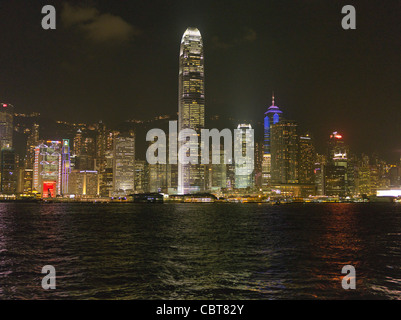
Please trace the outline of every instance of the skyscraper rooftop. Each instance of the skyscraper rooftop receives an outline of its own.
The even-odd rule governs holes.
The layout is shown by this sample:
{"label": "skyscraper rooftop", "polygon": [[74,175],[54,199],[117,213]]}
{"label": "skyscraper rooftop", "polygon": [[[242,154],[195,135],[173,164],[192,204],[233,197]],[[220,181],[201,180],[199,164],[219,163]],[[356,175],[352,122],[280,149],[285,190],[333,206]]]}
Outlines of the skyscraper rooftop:
{"label": "skyscraper rooftop", "polygon": [[199,30],[197,28],[193,27],[188,27],[184,33],[182,39],[181,43],[183,43],[187,37],[188,38],[191,40],[199,40],[197,39],[201,38],[201,34]]}
{"label": "skyscraper rooftop", "polygon": [[276,107],[275,104],[275,98],[273,93],[272,100],[272,104],[265,113],[265,115],[272,114],[270,113],[277,114],[282,114],[282,112],[277,105]]}

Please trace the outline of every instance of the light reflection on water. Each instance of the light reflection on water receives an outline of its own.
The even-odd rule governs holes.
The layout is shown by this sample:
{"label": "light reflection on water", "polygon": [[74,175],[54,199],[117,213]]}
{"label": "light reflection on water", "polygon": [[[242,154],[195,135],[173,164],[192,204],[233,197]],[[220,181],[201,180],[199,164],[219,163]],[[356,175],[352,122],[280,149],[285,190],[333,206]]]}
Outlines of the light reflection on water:
{"label": "light reflection on water", "polygon": [[[0,203],[0,299],[276,299],[401,299],[401,206],[394,204],[330,204],[273,206],[252,204],[170,204],[159,205],[125,204],[32,204]],[[42,267],[49,264],[55,266],[57,273],[57,291],[46,292],[41,287]],[[342,267],[349,264],[355,266],[357,275],[357,290],[346,291],[341,288]]]}

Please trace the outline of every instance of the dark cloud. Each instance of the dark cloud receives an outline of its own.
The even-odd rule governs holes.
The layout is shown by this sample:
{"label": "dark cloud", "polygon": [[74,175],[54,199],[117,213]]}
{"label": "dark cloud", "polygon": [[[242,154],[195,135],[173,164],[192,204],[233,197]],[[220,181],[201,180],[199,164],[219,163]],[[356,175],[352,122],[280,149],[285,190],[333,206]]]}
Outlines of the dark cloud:
{"label": "dark cloud", "polygon": [[215,47],[223,49],[226,49],[238,46],[243,44],[252,42],[256,41],[257,37],[257,34],[253,29],[249,28],[245,28],[243,32],[238,37],[231,40],[225,40],[223,41],[220,37],[216,36],[212,37],[212,40]]}
{"label": "dark cloud", "polygon": [[95,7],[88,7],[74,6],[68,3],[64,3],[61,18],[64,26],[68,28],[71,27],[75,27],[82,31],[86,38],[96,43],[119,42],[126,42],[130,40],[141,33],[139,29],[125,21],[125,20],[118,16],[106,13],[100,13]]}
{"label": "dark cloud", "polygon": [[63,9],[61,15],[62,23],[63,21],[64,26],[69,27],[75,25],[89,22],[95,20],[99,16],[99,12],[96,8],[90,7],[82,7],[70,5],[69,3],[63,3]]}

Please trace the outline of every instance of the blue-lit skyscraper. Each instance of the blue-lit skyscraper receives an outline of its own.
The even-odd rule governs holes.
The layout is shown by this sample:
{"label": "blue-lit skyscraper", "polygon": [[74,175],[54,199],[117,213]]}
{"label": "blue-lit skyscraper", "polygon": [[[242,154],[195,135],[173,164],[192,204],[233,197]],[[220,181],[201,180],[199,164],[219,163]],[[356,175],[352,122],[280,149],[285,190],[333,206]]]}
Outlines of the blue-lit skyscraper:
{"label": "blue-lit skyscraper", "polygon": [[271,125],[278,123],[282,117],[282,112],[275,104],[275,98],[273,93],[272,100],[272,104],[265,113],[264,124],[264,145],[263,150],[262,173],[262,186],[265,187],[269,186],[271,182]]}

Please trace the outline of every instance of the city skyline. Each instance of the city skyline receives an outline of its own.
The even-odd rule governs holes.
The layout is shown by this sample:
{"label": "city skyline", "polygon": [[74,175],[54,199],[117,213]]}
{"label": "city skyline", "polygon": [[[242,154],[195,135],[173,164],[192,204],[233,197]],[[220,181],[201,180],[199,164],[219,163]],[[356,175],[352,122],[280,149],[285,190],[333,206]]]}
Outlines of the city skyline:
{"label": "city skyline", "polygon": [[[227,195],[249,198],[246,194],[259,195],[259,201],[269,201],[271,197],[315,199],[322,197],[338,199],[352,199],[360,201],[374,195],[387,196],[392,193],[401,195],[401,162],[391,164],[374,155],[354,154],[341,132],[332,132],[327,141],[327,150],[316,152],[313,136],[300,130],[297,122],[283,117],[284,113],[277,107],[273,96],[272,105],[264,115],[264,134],[257,137],[245,135],[245,129],[253,129],[251,124],[238,124],[237,129],[242,133],[237,137],[242,148],[242,155],[249,156],[248,149],[250,144],[252,159],[239,166],[236,161],[223,162],[226,148],[219,150],[223,163],[204,166],[204,187],[201,181],[196,181],[187,189],[180,189],[175,162],[167,164],[159,163],[153,164],[142,161],[136,150],[135,130],[123,131],[110,130],[102,121],[94,125],[80,124],[78,131],[75,124],[71,128],[74,133],[70,150],[70,140],[64,138],[59,141],[47,139],[39,134],[40,125],[35,121],[31,121],[31,127],[25,127],[24,131],[26,135],[25,154],[21,157],[15,153],[13,139],[2,148],[0,160],[1,189],[2,197],[33,196],[37,191],[42,198],[63,197],[68,200],[71,196],[82,198],[100,197],[104,199],[114,196],[125,198],[134,194],[161,193],[170,194],[172,201],[176,201],[175,195],[196,194],[203,191],[211,193],[200,194],[202,201],[213,201],[213,197]],[[12,127],[13,117],[10,113],[11,107],[5,103],[0,111],[0,131],[9,132]],[[37,120],[40,114],[26,115],[15,113],[15,118]],[[160,116],[154,121],[168,121],[170,128],[172,119]],[[269,183],[261,178],[266,172],[271,172]],[[270,171],[265,170],[266,155],[269,156]],[[15,133],[22,128],[18,124]],[[196,196],[190,201],[198,201]]]}
{"label": "city skyline", "polygon": [[[4,101],[0,107],[1,171],[1,191],[3,195],[31,195],[36,192],[44,198],[79,196],[84,198],[89,196],[88,191],[95,192],[92,196],[105,198],[124,197],[146,192],[179,195],[210,193],[215,197],[251,194],[260,198],[282,196],[286,199],[318,197],[327,197],[364,199],[383,190],[401,187],[401,170],[400,155],[392,162],[383,161],[383,154],[360,152],[360,141],[352,143],[353,136],[349,136],[346,129],[326,128],[324,135],[315,135],[316,125],[322,122],[318,117],[312,124],[304,118],[295,118],[291,107],[277,103],[276,94],[272,93],[272,103],[255,119],[233,122],[241,114],[252,115],[256,108],[231,108],[228,114],[219,116],[212,99],[207,102],[205,60],[208,61],[202,33],[196,26],[190,24],[181,37],[178,58],[178,112],[170,116],[158,113],[161,109],[149,107],[139,115],[145,118],[152,111],[153,121],[130,120],[130,112],[126,111],[125,122],[110,127],[113,117],[108,117],[106,122],[93,119],[105,111],[101,108],[92,111],[92,124],[72,124],[67,122],[67,115],[54,123],[57,111],[40,116],[40,109],[29,115],[14,111],[14,101]],[[71,2],[63,2],[60,18],[64,29],[74,26],[85,33],[87,37],[96,35],[96,39],[86,39],[109,45],[111,41],[117,46],[124,46],[141,33],[120,17],[103,13],[93,5],[78,5]],[[209,158],[210,149],[203,156],[199,151],[204,145],[202,130],[212,128],[206,120],[209,108],[213,114],[212,120],[220,130],[224,122],[230,121],[229,129],[237,128],[234,143],[243,147],[239,152],[245,163],[230,162],[209,164],[200,161],[201,157]],[[169,154],[178,154],[178,158],[169,163],[149,161],[147,151],[145,163],[143,149],[155,143],[151,149],[158,148],[160,139],[156,141],[144,136],[159,119],[178,132],[174,137],[169,135]],[[108,31],[104,33],[97,29],[95,34],[85,29],[89,25],[96,24],[103,20]],[[228,57],[238,43],[224,44],[220,43]],[[240,45],[248,47],[258,39],[255,32]],[[233,65],[223,79],[228,79],[243,63]],[[231,158],[224,142],[224,151],[220,149],[217,159],[226,155]],[[159,82],[155,74],[151,73],[151,83]],[[324,148],[319,142],[330,137]],[[89,186],[88,177],[98,181]],[[113,116],[119,108],[117,104],[112,109]],[[78,190],[79,194],[71,194],[68,190]],[[322,109],[320,116],[324,118],[326,110]],[[284,101],[291,95],[284,93]],[[178,145],[174,147],[173,140],[178,140]],[[234,81],[242,81],[241,76]],[[184,161],[191,158],[189,164]]]}
{"label": "city skyline", "polygon": [[[11,103],[22,113],[39,112],[43,115],[71,122],[89,122],[96,113],[96,120],[106,119],[113,126],[127,118],[137,118],[138,112],[146,119],[162,114],[174,114],[176,109],[176,58],[178,50],[176,43],[188,25],[197,26],[204,35],[206,62],[207,119],[214,113],[257,121],[270,100],[271,92],[275,90],[279,107],[285,107],[288,119],[295,119],[313,133],[318,149],[324,147],[326,133],[334,131],[342,132],[357,153],[377,153],[393,161],[398,159],[401,148],[397,140],[386,137],[401,135],[401,130],[396,112],[400,95],[397,90],[400,62],[396,55],[398,43],[391,40],[397,35],[394,26],[398,24],[395,7],[372,0],[356,5],[358,22],[356,30],[346,31],[341,28],[341,4],[297,3],[289,1],[281,4],[235,4],[231,11],[228,1],[217,4],[215,10],[210,10],[211,2],[204,1],[202,6],[190,1],[187,6],[146,5],[136,8],[137,4],[116,4],[111,7],[105,0],[87,3],[53,1],[58,14],[57,31],[44,31],[40,26],[40,4],[16,1],[2,4],[4,12],[9,12],[0,23],[10,32],[1,34],[3,42],[8,44],[8,50],[3,53],[4,69],[0,77],[0,100]],[[83,23],[73,24],[78,13],[86,13],[87,22],[96,26],[109,14],[121,23],[116,43],[103,38],[91,38]],[[26,12],[23,24],[12,23],[19,20],[19,12]],[[221,14],[226,9],[233,14],[226,17]],[[152,78],[150,74],[158,74],[157,82]],[[150,8],[155,15],[151,19]]]}

